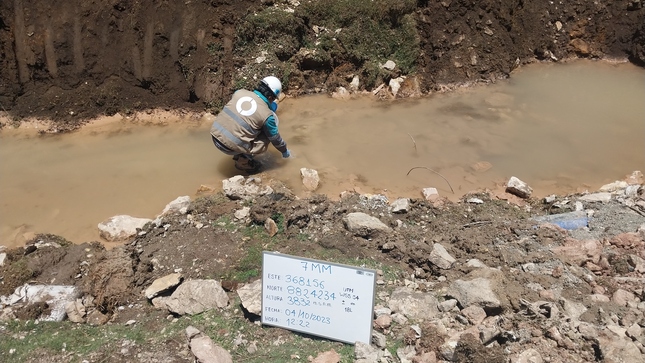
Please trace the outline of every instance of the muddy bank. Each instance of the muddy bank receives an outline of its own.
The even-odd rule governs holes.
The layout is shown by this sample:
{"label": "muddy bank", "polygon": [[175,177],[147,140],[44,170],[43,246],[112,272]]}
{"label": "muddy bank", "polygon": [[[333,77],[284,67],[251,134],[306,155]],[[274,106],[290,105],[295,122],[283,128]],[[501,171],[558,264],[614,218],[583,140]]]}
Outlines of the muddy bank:
{"label": "muddy bank", "polygon": [[[71,130],[93,117],[158,108],[166,109],[217,110],[236,88],[254,86],[258,78],[270,72],[282,78],[287,92],[293,95],[333,91],[340,86],[349,88],[351,81],[358,77],[360,89],[372,90],[398,76],[417,76],[403,96],[435,91],[470,82],[489,82],[506,77],[516,67],[535,61],[557,62],[571,57],[628,59],[642,67],[645,63],[645,11],[641,0],[554,3],[546,0],[529,2],[510,0],[500,2],[438,1],[367,1],[339,2],[328,0],[298,2],[288,1],[200,1],[178,4],[147,1],[128,1],[92,2],[73,0],[57,5],[45,1],[14,0],[1,2],[0,7],[0,108],[16,123],[25,118],[55,119],[58,124],[51,131]],[[394,61],[395,67],[382,68],[388,60]]]}
{"label": "muddy bank", "polygon": [[[239,361],[280,361],[287,350],[295,362],[332,350],[340,353],[334,361],[435,362],[521,362],[529,360],[557,362],[635,362],[645,357],[645,296],[642,289],[645,276],[645,197],[641,172],[606,186],[596,193],[557,196],[544,200],[502,200],[486,193],[470,194],[455,204],[446,200],[400,199],[392,202],[383,196],[347,193],[337,202],[321,195],[299,200],[279,182],[266,181],[257,188],[234,188],[177,205],[156,222],[148,223],[123,245],[108,250],[96,243],[74,245],[55,235],[38,235],[26,247],[4,251],[0,269],[1,323],[0,357],[22,362],[53,361],[102,361],[116,355],[122,362],[195,361],[183,328],[193,326]],[[347,346],[257,324],[259,313],[242,292],[261,277],[263,250],[378,269],[371,345]],[[202,283],[216,286],[222,299],[211,308],[181,296],[190,286]],[[40,301],[28,291],[44,285],[71,290],[64,308],[47,297]],[[555,224],[540,222],[539,218],[565,216],[576,214],[576,223]],[[42,338],[54,330],[65,351]],[[160,279],[171,282],[162,291],[148,289]],[[88,350],[91,341],[87,333],[102,342]],[[56,315],[63,321],[46,323]]]}

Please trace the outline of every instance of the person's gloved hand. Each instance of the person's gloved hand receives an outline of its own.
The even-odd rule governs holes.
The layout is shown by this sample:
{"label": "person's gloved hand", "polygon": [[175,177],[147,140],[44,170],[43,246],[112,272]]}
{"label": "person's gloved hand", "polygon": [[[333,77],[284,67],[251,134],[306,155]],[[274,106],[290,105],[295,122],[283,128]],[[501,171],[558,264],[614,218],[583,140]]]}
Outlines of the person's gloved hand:
{"label": "person's gloved hand", "polygon": [[282,157],[285,158],[289,158],[291,155],[290,150],[287,149],[286,151],[282,153]]}
{"label": "person's gloved hand", "polygon": [[276,112],[278,107],[278,104],[274,101],[270,103],[269,108],[272,110],[270,111]]}

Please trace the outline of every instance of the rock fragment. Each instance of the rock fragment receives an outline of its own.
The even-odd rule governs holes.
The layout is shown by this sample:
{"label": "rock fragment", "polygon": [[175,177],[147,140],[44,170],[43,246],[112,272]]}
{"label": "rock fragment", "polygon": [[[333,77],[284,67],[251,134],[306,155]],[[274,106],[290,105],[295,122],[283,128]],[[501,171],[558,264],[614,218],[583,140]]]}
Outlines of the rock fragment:
{"label": "rock fragment", "polygon": [[228,351],[216,344],[206,335],[197,329],[191,326],[186,328],[186,334],[188,338],[191,351],[199,363],[234,363],[231,355]]}
{"label": "rock fragment", "polygon": [[151,299],[157,296],[161,293],[177,286],[180,284],[183,278],[180,273],[173,273],[157,279],[143,292],[147,299]]}
{"label": "rock fragment", "polygon": [[132,217],[128,215],[116,215],[98,224],[99,236],[109,242],[123,241],[136,235],[137,234],[137,230],[142,228],[153,219]]}
{"label": "rock fragment", "polygon": [[521,198],[526,199],[530,197],[532,193],[532,188],[528,184],[513,176],[508,180],[506,187],[506,192],[517,196]]}
{"label": "rock fragment", "polygon": [[269,218],[267,218],[264,223],[264,227],[268,234],[272,237],[276,235],[278,233],[279,229],[276,223],[273,219]]}
{"label": "rock fragment", "polygon": [[354,212],[346,215],[343,219],[343,223],[348,230],[359,236],[368,237],[379,232],[390,232],[393,230],[377,218],[361,212]]}
{"label": "rock fragment", "polygon": [[242,306],[250,313],[260,316],[262,307],[262,281],[263,280],[259,279],[251,283],[244,285],[237,290],[237,293],[241,301]]}
{"label": "rock fragment", "polygon": [[320,179],[317,171],[313,169],[301,168],[300,171],[302,182],[305,188],[309,191],[315,191],[319,187]]}
{"label": "rock fragment", "polygon": [[188,280],[181,284],[173,293],[170,297],[165,298],[161,297],[153,299],[153,304],[155,300],[162,299],[163,303],[168,310],[179,315],[194,315],[215,308],[223,308],[228,306],[229,300],[227,295],[217,280],[197,280]]}

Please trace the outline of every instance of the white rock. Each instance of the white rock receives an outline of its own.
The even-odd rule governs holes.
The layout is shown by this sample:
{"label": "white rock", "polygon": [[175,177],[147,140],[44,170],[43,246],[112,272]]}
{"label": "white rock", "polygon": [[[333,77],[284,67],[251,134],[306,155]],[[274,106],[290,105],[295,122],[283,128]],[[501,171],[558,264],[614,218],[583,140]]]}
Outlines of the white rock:
{"label": "white rock", "polygon": [[33,285],[25,284],[15,289],[12,295],[0,297],[0,303],[4,305],[25,304],[32,304],[42,302],[46,302],[50,308],[49,316],[41,317],[40,320],[47,321],[62,321],[66,315],[66,307],[68,303],[73,302],[80,296],[81,292],[77,287],[73,286],[47,285]]}
{"label": "white rock", "polygon": [[617,190],[624,189],[628,187],[628,183],[624,181],[615,181],[615,182],[601,186],[598,191],[605,192],[616,192]]}
{"label": "white rock", "polygon": [[507,183],[506,190],[509,193],[525,199],[530,197],[532,193],[532,188],[527,184],[516,177],[512,176]]}
{"label": "white rock", "polygon": [[477,268],[486,268],[487,266],[481,261],[477,259],[471,259],[467,261],[466,265],[470,267]]}
{"label": "white rock", "polygon": [[526,350],[521,353],[515,358],[511,358],[511,363],[542,363],[543,359],[539,352],[536,350],[531,348]]}
{"label": "white rock", "polygon": [[239,220],[243,220],[247,218],[250,214],[250,207],[244,207],[234,212],[234,215],[235,219]]}
{"label": "white rock", "polygon": [[76,299],[73,301],[68,302],[65,306],[65,311],[69,321],[76,323],[85,323],[85,317],[87,312],[83,303],[81,299]]}
{"label": "white rock", "polygon": [[391,212],[396,213],[405,213],[409,210],[410,206],[410,199],[406,198],[400,198],[398,199],[397,199],[391,203],[390,208]]}
{"label": "white rock", "polygon": [[262,280],[260,279],[248,284],[244,285],[237,290],[237,293],[241,301],[242,306],[249,312],[256,315],[261,315],[262,303]]}
{"label": "white rock", "polygon": [[182,280],[181,274],[177,273],[173,273],[157,279],[143,292],[147,299],[151,299],[157,296],[161,293],[180,284]]}
{"label": "white rock", "polygon": [[458,342],[457,340],[450,340],[442,344],[439,348],[439,352],[444,359],[448,361],[453,361],[455,357],[455,350],[457,346]]}
{"label": "white rock", "polygon": [[[223,308],[228,306],[229,300],[228,296],[221,286],[219,282],[215,280],[188,280],[180,285],[173,293],[173,294],[164,301],[166,307],[171,311],[177,314],[182,315],[188,314],[193,315],[198,314],[207,310],[215,308]],[[153,304],[156,300],[160,298],[154,298]]]}
{"label": "white rock", "polygon": [[106,220],[98,224],[99,234],[104,239],[111,242],[124,240],[134,236],[137,234],[137,229],[143,228],[147,223],[152,222],[152,219],[134,217],[127,215],[117,215]]}
{"label": "white rock", "polygon": [[166,205],[161,214],[161,216],[165,215],[171,212],[178,212],[182,214],[186,214],[187,208],[190,204],[191,198],[188,196],[180,196]]}
{"label": "white rock", "polygon": [[338,87],[335,92],[332,93],[331,97],[335,99],[342,100],[346,100],[350,98],[351,97],[350,93],[346,88],[342,87]]}
{"label": "white rock", "polygon": [[436,200],[439,196],[438,190],[435,188],[429,187],[431,188],[426,188],[422,189],[422,193],[423,197],[427,200],[432,201]]}
{"label": "white rock", "polygon": [[401,287],[403,288],[397,288],[391,295],[388,305],[393,312],[402,314],[406,317],[412,319],[426,319],[430,320],[439,314],[438,301],[431,293],[426,293],[415,291],[409,288]]}
{"label": "white rock", "polygon": [[602,192],[600,193],[594,193],[585,195],[580,197],[579,200],[583,201],[592,202],[609,202],[611,199],[611,193],[607,192]]}
{"label": "white rock", "polygon": [[462,306],[476,305],[486,309],[499,309],[502,304],[492,289],[490,280],[483,278],[476,278],[468,281],[462,280],[457,280],[451,284],[448,294],[458,300]]}
{"label": "white rock", "polygon": [[189,344],[191,351],[199,363],[232,363],[233,361],[231,354],[226,350],[213,342],[210,337],[202,333],[194,327],[191,326],[186,329],[186,333],[189,339]]}
{"label": "white rock", "polygon": [[442,312],[447,312],[451,310],[457,306],[458,302],[456,299],[448,299],[438,304],[438,309]]}
{"label": "white rock", "polygon": [[343,218],[344,225],[349,231],[354,233],[359,236],[368,237],[377,232],[389,232],[393,230],[377,218],[361,212],[353,212],[355,213],[350,213]]}
{"label": "white rock", "polygon": [[399,78],[394,78],[389,81],[389,85],[391,89],[393,95],[396,96],[398,92],[401,87],[401,85],[404,81],[404,78],[402,77],[397,77]]}
{"label": "white rock", "polygon": [[430,262],[442,269],[450,269],[456,260],[447,251],[441,244],[435,243],[431,252],[428,258]]}
{"label": "white rock", "polygon": [[354,90],[358,90],[360,84],[359,77],[358,75],[355,75],[352,80],[350,84],[350,89]]}
{"label": "white rock", "polygon": [[317,171],[313,169],[301,168],[300,171],[301,177],[303,184],[308,191],[314,191],[319,187],[320,179]]}
{"label": "white rock", "polygon": [[382,68],[389,70],[391,70],[395,69],[396,65],[395,61],[389,60],[384,64],[383,63]]}
{"label": "white rock", "polygon": [[240,174],[222,181],[223,186],[223,190],[226,196],[234,200],[252,198],[259,195],[267,195],[273,193],[273,189],[268,186],[263,186],[260,179],[256,177],[250,177],[246,178]]}

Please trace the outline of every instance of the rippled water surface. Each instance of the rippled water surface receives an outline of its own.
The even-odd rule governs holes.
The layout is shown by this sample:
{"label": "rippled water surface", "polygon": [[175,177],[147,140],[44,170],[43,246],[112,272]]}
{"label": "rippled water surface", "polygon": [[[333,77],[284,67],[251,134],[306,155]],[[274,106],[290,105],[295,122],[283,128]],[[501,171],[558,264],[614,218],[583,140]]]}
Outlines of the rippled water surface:
{"label": "rippled water surface", "polygon": [[[284,161],[274,149],[261,157],[268,169],[260,177],[282,179],[303,197],[299,170],[303,167],[316,169],[323,180],[319,192],[335,197],[343,190],[355,189],[365,193],[384,193],[391,198],[402,196],[419,197],[421,188],[436,187],[440,194],[454,200],[469,191],[495,187],[515,176],[528,183],[536,196],[594,190],[604,184],[621,179],[635,170],[645,171],[645,70],[631,65],[580,61],[568,64],[537,64],[515,71],[510,79],[493,84],[420,99],[389,102],[364,98],[346,101],[317,96],[288,99],[279,104],[280,129],[295,157]],[[129,119],[95,125],[75,134],[50,137],[27,136],[22,132],[2,130],[0,141],[0,245],[18,246],[35,233],[55,233],[78,243],[98,239],[97,223],[117,214],[154,218],[168,202],[182,195],[194,196],[201,185],[221,189],[221,180],[237,174],[229,157],[221,154],[212,145],[208,131],[213,115],[197,120],[167,120],[167,126],[133,125]]]}

